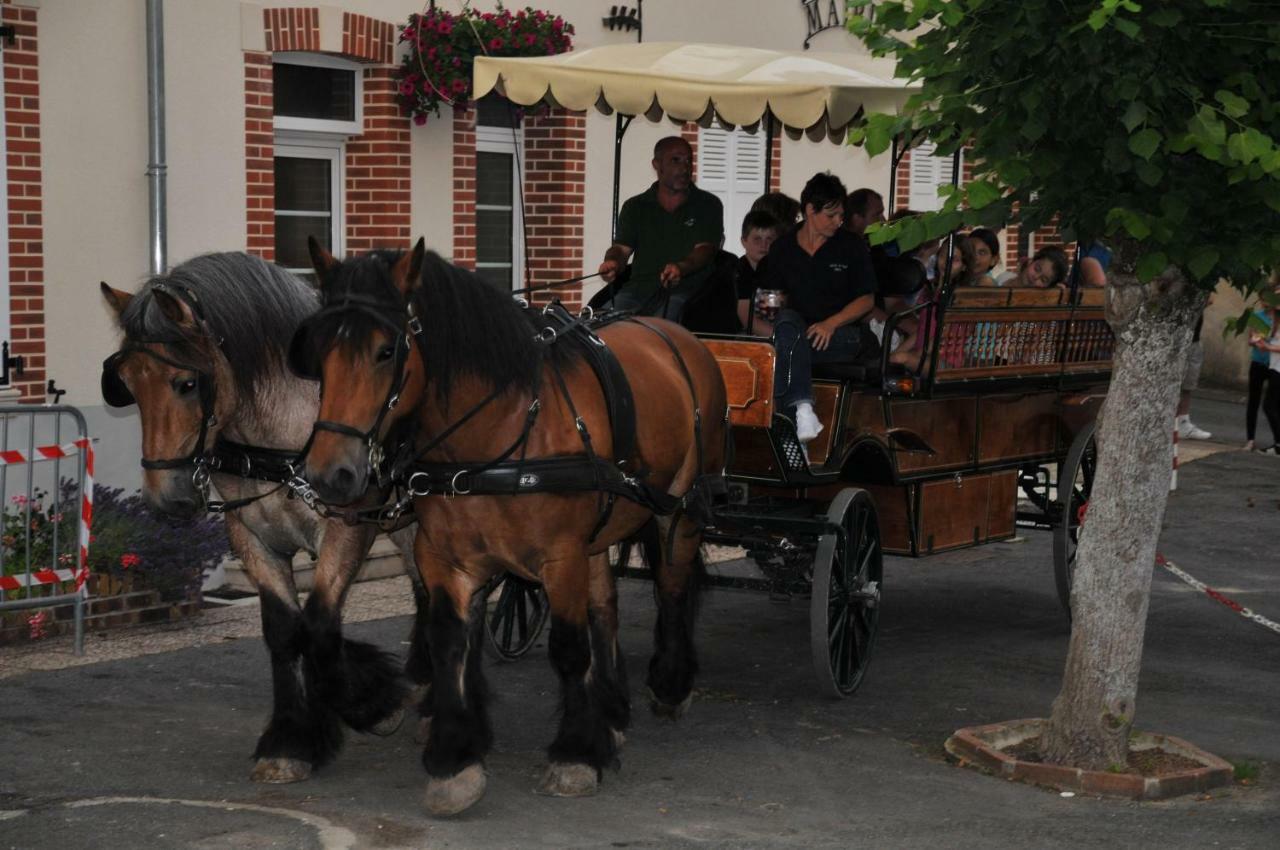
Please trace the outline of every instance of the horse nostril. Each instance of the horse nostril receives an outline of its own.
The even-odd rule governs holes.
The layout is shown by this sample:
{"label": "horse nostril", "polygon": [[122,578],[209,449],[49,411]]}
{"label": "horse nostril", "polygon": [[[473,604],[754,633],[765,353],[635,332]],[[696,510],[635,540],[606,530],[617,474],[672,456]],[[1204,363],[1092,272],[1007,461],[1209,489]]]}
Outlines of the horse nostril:
{"label": "horse nostril", "polygon": [[343,502],[349,501],[357,495],[354,491],[357,483],[357,476],[354,470],[348,466],[340,466],[333,470],[324,482],[325,489],[329,491],[330,495]]}

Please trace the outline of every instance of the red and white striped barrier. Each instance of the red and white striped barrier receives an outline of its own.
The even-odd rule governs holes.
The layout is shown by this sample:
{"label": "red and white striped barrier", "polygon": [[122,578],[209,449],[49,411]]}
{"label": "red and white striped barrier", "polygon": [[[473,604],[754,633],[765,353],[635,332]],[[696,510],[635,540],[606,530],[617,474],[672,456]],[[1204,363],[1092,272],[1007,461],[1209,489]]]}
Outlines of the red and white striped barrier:
{"label": "red and white striped barrier", "polygon": [[1156,553],[1156,564],[1163,567],[1171,573],[1193,588],[1204,593],[1210,598],[1220,603],[1244,617],[1280,635],[1280,624],[1254,612],[1250,609],[1229,598],[1220,592],[1204,584],[1169,561],[1162,554]]}
{"label": "red and white striped barrier", "polygon": [[74,570],[61,570],[47,569],[11,576],[0,576],[0,590],[11,591],[26,587],[61,583],[74,580],[77,591],[83,591],[87,596],[88,555],[92,517],[92,505],[94,454],[91,439],[84,438],[65,445],[36,447],[32,456],[16,450],[0,451],[0,466],[17,465],[37,461],[68,458],[83,450],[85,457],[85,474],[82,490],[81,516],[77,565]]}
{"label": "red and white striped barrier", "polygon": [[1175,421],[1175,426],[1173,432],[1173,441],[1172,474],[1169,488],[1171,492],[1177,490],[1177,481],[1179,465],[1178,453],[1179,437]]}

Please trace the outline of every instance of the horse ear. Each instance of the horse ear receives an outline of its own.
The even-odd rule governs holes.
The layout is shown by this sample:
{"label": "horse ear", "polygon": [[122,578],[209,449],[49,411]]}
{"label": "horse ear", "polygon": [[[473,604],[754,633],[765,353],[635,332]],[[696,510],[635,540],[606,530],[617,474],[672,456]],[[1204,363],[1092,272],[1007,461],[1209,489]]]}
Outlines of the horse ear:
{"label": "horse ear", "polygon": [[308,247],[313,266],[319,281],[323,282],[333,267],[337,265],[337,260],[312,236],[308,236]]}
{"label": "horse ear", "polygon": [[397,289],[407,298],[411,296],[418,283],[423,263],[425,251],[425,239],[420,237],[414,248],[399,259],[392,270],[392,280]]}
{"label": "horse ear", "polygon": [[152,293],[156,303],[167,318],[171,321],[180,326],[192,327],[196,324],[196,320],[189,305],[161,288],[152,288]]}
{"label": "horse ear", "polygon": [[123,312],[133,298],[133,294],[119,290],[114,289],[105,282],[100,282],[100,288],[105,300],[118,317]]}

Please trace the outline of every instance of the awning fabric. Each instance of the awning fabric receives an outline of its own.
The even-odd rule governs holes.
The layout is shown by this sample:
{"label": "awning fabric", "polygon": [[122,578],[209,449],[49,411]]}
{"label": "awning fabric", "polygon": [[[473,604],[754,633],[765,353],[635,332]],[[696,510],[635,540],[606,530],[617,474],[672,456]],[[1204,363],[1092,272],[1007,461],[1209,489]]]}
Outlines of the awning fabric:
{"label": "awning fabric", "polygon": [[631,43],[603,46],[546,57],[477,57],[474,64],[474,97],[479,98],[495,90],[517,104],[528,106],[541,102],[583,112],[594,107],[605,114],[644,115],[653,121],[663,117],[709,125],[716,116],[725,124],[754,130],[768,109],[790,134],[843,141],[845,128],[862,112],[897,112],[915,87],[890,77],[891,69],[884,61],[852,53],[785,52],[716,44],[666,43]]}

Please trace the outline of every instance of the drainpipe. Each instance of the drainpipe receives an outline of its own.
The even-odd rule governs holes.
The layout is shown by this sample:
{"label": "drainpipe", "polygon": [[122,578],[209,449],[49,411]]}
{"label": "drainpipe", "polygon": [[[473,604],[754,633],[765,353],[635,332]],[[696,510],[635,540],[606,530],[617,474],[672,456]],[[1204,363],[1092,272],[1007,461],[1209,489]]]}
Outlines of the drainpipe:
{"label": "drainpipe", "polygon": [[164,42],[163,29],[163,0],[146,0],[146,32],[147,52],[149,160],[147,169],[150,209],[150,266],[152,275],[163,274],[167,268],[167,220],[165,142]]}

